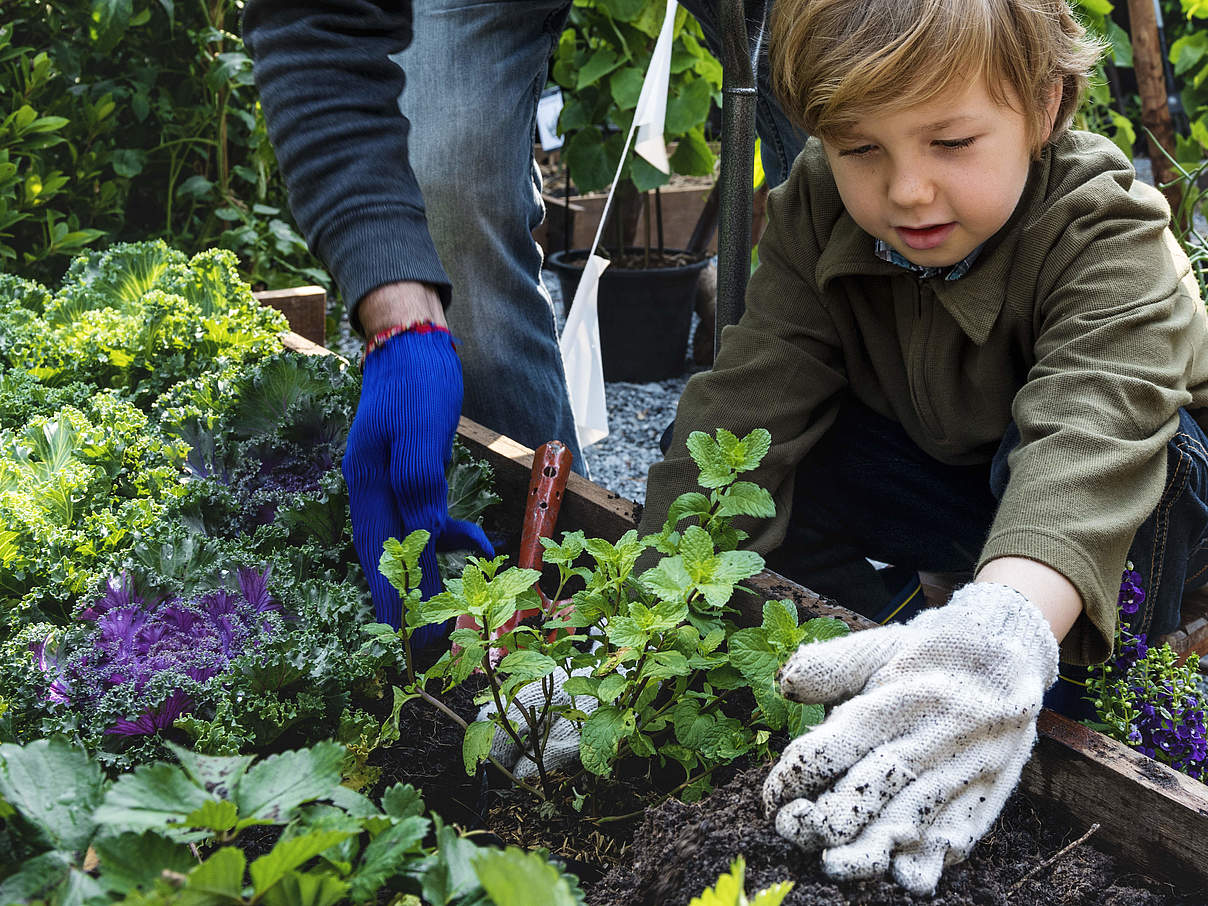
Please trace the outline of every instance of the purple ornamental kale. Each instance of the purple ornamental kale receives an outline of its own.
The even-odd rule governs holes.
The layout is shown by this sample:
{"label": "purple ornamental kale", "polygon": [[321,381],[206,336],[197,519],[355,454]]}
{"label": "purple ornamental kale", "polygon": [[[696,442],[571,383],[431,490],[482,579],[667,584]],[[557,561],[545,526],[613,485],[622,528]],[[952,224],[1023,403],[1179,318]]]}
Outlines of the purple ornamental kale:
{"label": "purple ornamental kale", "polygon": [[[272,598],[267,587],[269,572],[243,568],[238,571],[239,594],[220,589],[184,600],[178,598],[143,600],[126,577],[108,582],[106,594],[83,611],[80,618],[96,623],[91,648],[53,664],[44,642],[34,650],[42,671],[52,677],[47,698],[89,709],[99,708],[106,696],[123,689],[139,695],[153,678],[174,674],[202,683],[224,670],[232,660],[259,644],[261,638],[273,632],[276,624],[266,614],[283,610]],[[191,710],[194,702],[179,688],[164,700],[149,707],[134,719],[120,720],[105,732],[128,736],[152,734],[172,725],[176,718]]]}

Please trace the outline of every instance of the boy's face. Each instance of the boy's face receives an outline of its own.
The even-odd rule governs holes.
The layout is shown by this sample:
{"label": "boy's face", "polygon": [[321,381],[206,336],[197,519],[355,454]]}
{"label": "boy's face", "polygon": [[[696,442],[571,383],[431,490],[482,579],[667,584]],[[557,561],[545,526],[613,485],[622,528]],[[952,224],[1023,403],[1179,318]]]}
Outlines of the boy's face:
{"label": "boy's face", "polygon": [[[885,241],[914,264],[926,266],[949,266],[959,262],[1006,224],[1023,192],[1031,161],[1028,122],[1023,114],[994,102],[983,79],[962,82],[917,107],[862,117],[849,132],[823,144],[845,207],[862,230]],[[1061,93],[1056,91],[1051,112],[1055,116]]]}

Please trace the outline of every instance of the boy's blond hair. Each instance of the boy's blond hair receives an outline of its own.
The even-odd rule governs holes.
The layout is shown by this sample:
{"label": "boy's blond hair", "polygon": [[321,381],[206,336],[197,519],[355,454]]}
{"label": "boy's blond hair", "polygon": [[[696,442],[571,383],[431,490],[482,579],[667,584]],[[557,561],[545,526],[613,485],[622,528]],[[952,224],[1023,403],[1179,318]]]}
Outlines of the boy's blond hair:
{"label": "boy's blond hair", "polygon": [[[1066,0],[775,0],[769,53],[773,85],[786,112],[810,133],[826,139],[836,138],[861,118],[883,111],[906,109],[933,98],[954,85],[985,76],[990,96],[1000,104],[1012,106],[1027,117],[1033,153],[1039,153],[1047,127],[1052,126],[1051,141],[1064,133],[1086,87],[1088,73],[1104,49],[1073,16]],[[1061,84],[1062,98],[1054,123],[1049,124],[1046,110],[1054,84]]]}

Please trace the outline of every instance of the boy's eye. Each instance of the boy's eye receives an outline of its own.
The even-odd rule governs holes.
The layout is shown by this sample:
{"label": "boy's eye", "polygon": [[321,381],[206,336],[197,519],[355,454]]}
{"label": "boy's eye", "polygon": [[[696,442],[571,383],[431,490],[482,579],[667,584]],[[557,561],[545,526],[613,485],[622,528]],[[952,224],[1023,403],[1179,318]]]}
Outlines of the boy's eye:
{"label": "boy's eye", "polygon": [[934,143],[944,148],[954,150],[968,147],[974,143],[974,137],[967,137],[967,138],[948,140],[938,140]]}
{"label": "boy's eye", "polygon": [[866,144],[854,148],[846,149],[840,151],[838,156],[857,156],[869,153],[875,149],[875,145],[870,144]]}

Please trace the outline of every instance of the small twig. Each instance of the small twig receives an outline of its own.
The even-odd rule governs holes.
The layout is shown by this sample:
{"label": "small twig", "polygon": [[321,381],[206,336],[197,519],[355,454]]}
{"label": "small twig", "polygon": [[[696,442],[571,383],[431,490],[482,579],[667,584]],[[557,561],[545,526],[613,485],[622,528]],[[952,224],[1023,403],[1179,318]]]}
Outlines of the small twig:
{"label": "small twig", "polygon": [[1034,867],[1010,887],[1006,893],[1006,897],[1010,897],[1025,883],[1070,851],[1083,843],[1100,828],[1100,823],[1094,823],[1081,837],[1067,845],[1040,864]]}

